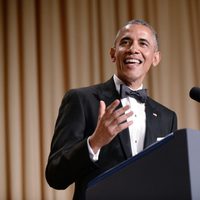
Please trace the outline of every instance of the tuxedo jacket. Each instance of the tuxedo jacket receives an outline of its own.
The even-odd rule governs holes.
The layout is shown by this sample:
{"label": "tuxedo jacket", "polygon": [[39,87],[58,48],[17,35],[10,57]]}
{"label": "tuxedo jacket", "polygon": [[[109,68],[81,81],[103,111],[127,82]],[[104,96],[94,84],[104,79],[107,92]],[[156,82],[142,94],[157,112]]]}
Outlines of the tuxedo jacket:
{"label": "tuxedo jacket", "polygon": [[[73,89],[67,92],[62,101],[59,111],[58,117],[56,122],[54,135],[52,140],[50,153],[46,169],[46,179],[50,186],[56,189],[66,189],[70,184],[75,183],[74,200],[85,200],[85,192],[88,182],[101,173],[128,159],[132,156],[130,143],[129,132],[128,128],[119,133],[112,141],[101,149],[98,161],[96,162],[91,161],[87,145],[87,139],[95,130],[97,123],[99,108],[99,103],[102,99],[108,107],[115,99],[121,98],[115,88],[113,78],[112,78],[104,83],[88,87],[76,89]],[[144,149],[156,141],[158,137],[164,137],[177,129],[177,118],[175,113],[157,102],[148,97],[148,98],[145,104],[146,120],[146,130],[144,144]]]}

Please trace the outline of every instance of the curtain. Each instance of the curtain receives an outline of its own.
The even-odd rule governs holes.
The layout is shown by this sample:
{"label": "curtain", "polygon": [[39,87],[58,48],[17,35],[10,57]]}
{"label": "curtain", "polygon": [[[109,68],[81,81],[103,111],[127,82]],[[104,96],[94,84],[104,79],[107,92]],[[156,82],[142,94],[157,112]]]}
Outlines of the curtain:
{"label": "curtain", "polygon": [[115,67],[110,60],[109,51],[112,46],[117,30],[129,20],[135,18],[142,18],[149,22],[157,30],[160,40],[160,49],[162,53],[162,60],[158,67],[152,68],[145,82],[145,86],[148,88],[150,96],[161,103],[176,111],[180,129],[185,127],[200,130],[200,108],[198,103],[189,98],[189,90],[194,86],[200,86],[200,0],[194,0],[0,0],[0,128],[0,172],[1,178],[0,199],[19,200],[23,199],[38,200],[42,199],[51,200],[72,200],[73,185],[63,191],[56,191],[49,187],[45,180],[44,174],[48,156],[56,118],[61,100],[65,92],[71,88],[81,87],[105,81],[115,73]]}

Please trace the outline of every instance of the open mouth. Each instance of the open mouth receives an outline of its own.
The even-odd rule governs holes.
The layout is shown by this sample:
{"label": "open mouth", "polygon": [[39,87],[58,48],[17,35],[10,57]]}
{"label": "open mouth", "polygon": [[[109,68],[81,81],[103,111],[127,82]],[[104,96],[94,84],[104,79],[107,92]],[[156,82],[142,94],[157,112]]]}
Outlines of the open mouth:
{"label": "open mouth", "polygon": [[125,64],[140,64],[143,62],[139,59],[133,58],[126,58],[124,61]]}

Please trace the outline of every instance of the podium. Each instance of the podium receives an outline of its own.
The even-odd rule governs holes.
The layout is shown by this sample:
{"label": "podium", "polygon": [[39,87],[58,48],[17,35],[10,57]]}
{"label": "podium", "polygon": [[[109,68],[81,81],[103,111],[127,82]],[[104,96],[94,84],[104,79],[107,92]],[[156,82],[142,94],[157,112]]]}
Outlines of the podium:
{"label": "podium", "polygon": [[160,141],[153,144],[135,156],[121,163],[115,167],[98,176],[89,183],[86,193],[86,200],[200,200],[200,131],[189,129],[182,129],[168,135],[168,136]]}

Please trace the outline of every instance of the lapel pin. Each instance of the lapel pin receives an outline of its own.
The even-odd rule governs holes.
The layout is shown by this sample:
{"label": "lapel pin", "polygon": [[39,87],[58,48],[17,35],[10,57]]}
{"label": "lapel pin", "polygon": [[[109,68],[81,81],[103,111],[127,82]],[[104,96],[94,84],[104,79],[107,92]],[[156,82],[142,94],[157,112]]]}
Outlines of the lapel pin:
{"label": "lapel pin", "polygon": [[153,113],[153,116],[157,117],[157,114],[155,113]]}

